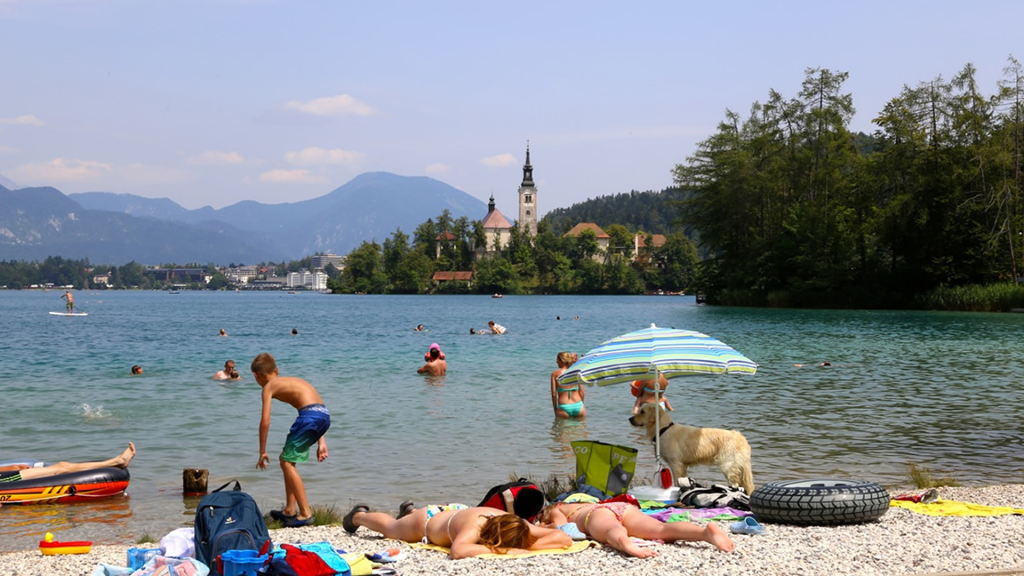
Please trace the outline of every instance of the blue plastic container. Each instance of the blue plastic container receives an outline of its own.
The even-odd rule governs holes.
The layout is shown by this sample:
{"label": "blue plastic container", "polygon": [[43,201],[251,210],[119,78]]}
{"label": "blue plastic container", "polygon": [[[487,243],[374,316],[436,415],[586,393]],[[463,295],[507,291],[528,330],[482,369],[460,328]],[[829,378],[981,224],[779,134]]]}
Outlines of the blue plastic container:
{"label": "blue plastic container", "polygon": [[220,559],[223,576],[256,576],[257,572],[264,564],[270,555],[259,555],[257,551],[253,550],[228,550],[220,555]]}
{"label": "blue plastic container", "polygon": [[128,567],[134,571],[144,566],[151,558],[160,554],[160,548],[145,549],[133,548],[128,548],[127,555],[127,561]]}

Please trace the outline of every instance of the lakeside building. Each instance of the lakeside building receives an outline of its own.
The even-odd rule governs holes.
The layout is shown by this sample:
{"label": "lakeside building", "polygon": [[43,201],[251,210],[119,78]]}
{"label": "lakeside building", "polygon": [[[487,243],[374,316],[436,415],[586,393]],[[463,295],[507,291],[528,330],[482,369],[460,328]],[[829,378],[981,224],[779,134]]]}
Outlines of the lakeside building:
{"label": "lakeside building", "polygon": [[249,288],[257,290],[279,290],[284,288],[286,284],[286,277],[269,276],[265,279],[253,279],[248,284]]}
{"label": "lakeside building", "polygon": [[[536,237],[538,228],[538,195],[536,186],[533,179],[533,170],[530,160],[530,149],[527,143],[525,162],[523,166],[523,178],[518,190],[518,203],[519,217],[517,224],[522,233],[531,237]],[[485,239],[485,246],[473,246],[477,258],[484,256],[490,256],[507,246],[509,242],[513,225],[496,207],[494,196],[492,192],[488,205],[488,211],[482,221],[482,227]],[[438,240],[443,240],[439,235]]]}
{"label": "lakeside building", "polygon": [[442,284],[455,281],[466,282],[468,288],[472,288],[474,272],[470,271],[439,271],[434,273],[432,280],[436,288]]}
{"label": "lakeside building", "polygon": [[594,233],[598,246],[598,251],[591,257],[595,262],[602,263],[606,262],[609,247],[610,237],[606,232],[595,223],[587,223],[578,223],[571,229],[562,236],[578,238],[583,231],[588,230]]}
{"label": "lakeside building", "polygon": [[297,272],[291,272],[286,276],[285,285],[289,288],[302,288],[319,291],[327,289],[327,274],[319,270],[311,271],[303,269]]}
{"label": "lakeside building", "polygon": [[203,268],[150,268],[144,271],[144,275],[153,276],[154,281],[177,286],[182,286],[193,283],[205,285],[210,281],[211,277]]}
{"label": "lakeside building", "polygon": [[523,179],[518,190],[519,198],[519,218],[518,223],[521,232],[528,233],[532,237],[536,237],[538,232],[537,193],[537,189],[533,180],[533,170],[530,161],[530,154],[529,143],[527,143],[525,163],[523,167]]}
{"label": "lakeside building", "polygon": [[477,257],[492,255],[503,247],[508,245],[511,233],[512,226],[501,212],[496,207],[493,193],[488,204],[488,212],[482,221],[482,227],[485,239],[485,246],[481,247],[476,247]]}
{"label": "lakeside building", "polygon": [[345,257],[333,253],[329,251],[311,256],[311,267],[315,269],[324,269],[330,264],[334,265],[339,271],[343,270],[345,265]]}
{"label": "lakeside building", "polygon": [[230,268],[223,271],[226,278],[233,283],[238,284],[246,284],[250,281],[258,277],[261,273],[260,269],[255,266],[238,266],[240,267]]}
{"label": "lakeside building", "polygon": [[[633,243],[633,252],[631,260],[635,262],[643,250],[649,251],[663,246],[666,242],[666,236],[661,234],[645,234],[639,233],[634,236]],[[651,236],[651,246],[647,246],[647,237]]]}
{"label": "lakeside building", "polygon": [[445,231],[437,236],[435,239],[435,246],[436,258],[440,258],[443,248],[456,240],[456,237],[450,232]]}

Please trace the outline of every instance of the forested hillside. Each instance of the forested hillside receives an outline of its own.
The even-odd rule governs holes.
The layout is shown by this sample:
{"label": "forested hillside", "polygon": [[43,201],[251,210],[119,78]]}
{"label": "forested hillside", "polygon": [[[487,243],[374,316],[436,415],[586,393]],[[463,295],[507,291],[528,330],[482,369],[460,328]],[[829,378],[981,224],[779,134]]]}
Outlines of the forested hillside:
{"label": "forested hillside", "polygon": [[682,193],[674,189],[666,189],[658,192],[652,191],[623,193],[589,199],[566,208],[556,208],[543,217],[555,232],[564,233],[580,222],[594,222],[603,228],[613,224],[620,224],[634,232],[641,231],[654,234],[667,234],[676,230],[676,220],[679,214],[676,206],[666,201],[682,199]]}
{"label": "forested hillside", "polygon": [[680,203],[685,221],[694,227],[711,257],[704,262],[701,277],[709,302],[750,305],[857,307],[902,307],[921,295],[964,286],[1014,282],[1021,274],[1021,259],[1024,254],[1024,162],[1024,69],[1012,56],[994,92],[985,93],[976,80],[976,70],[970,63],[948,80],[941,77],[907,86],[875,115],[876,132],[868,138],[851,134],[848,126],[854,112],[853,97],[843,89],[848,74],[824,69],[809,69],[798,94],[790,99],[771,89],[765,102],[755,102],[746,117],[729,110],[713,135],[699,144],[698,150],[674,171],[676,185],[694,194]]}

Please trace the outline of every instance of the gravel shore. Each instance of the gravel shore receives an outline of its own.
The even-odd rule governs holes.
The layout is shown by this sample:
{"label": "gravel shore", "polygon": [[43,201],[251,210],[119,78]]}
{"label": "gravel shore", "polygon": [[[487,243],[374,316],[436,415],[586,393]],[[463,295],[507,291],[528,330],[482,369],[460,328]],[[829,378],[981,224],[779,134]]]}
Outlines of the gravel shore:
{"label": "gravel shore", "polygon": [[[276,543],[327,540],[336,547],[351,551],[374,552],[396,546],[406,550],[407,558],[393,565],[401,575],[489,575],[498,576],[556,574],[669,574],[685,572],[704,575],[750,575],[836,574],[885,575],[991,571],[1024,574],[1024,516],[1016,515],[989,517],[931,517],[892,507],[877,523],[834,527],[799,527],[765,523],[767,533],[757,536],[733,536],[737,549],[732,553],[722,553],[703,543],[683,543],[656,546],[660,556],[649,559],[633,559],[608,548],[592,548],[576,554],[538,556],[524,559],[478,559],[450,560],[439,552],[412,549],[402,543],[386,540],[364,528],[350,536],[339,526],[275,530],[270,534]],[[72,576],[90,575],[99,562],[124,566],[129,546],[95,546],[89,555],[43,556],[35,550],[0,555],[0,573],[23,575]],[[1024,484],[973,488],[939,488],[940,498],[1024,509]]]}

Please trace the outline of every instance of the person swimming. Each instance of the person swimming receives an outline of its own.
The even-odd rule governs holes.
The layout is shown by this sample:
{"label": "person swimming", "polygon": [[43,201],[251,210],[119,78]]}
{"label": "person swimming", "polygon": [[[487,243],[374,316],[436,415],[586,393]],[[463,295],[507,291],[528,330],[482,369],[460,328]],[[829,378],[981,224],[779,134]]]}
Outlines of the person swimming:
{"label": "person swimming", "polygon": [[135,375],[139,375],[143,374],[143,369],[140,365],[136,364],[131,367],[131,374]]}

